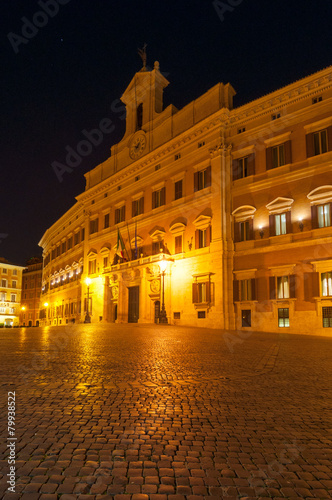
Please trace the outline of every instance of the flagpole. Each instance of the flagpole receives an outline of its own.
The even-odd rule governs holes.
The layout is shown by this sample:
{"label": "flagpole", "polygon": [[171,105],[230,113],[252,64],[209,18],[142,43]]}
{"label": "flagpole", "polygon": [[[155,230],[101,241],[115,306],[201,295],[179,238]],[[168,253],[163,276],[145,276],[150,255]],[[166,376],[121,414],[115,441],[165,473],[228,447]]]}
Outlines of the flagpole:
{"label": "flagpole", "polygon": [[[129,250],[131,250],[131,244],[129,231],[128,222],[127,223],[127,228],[128,236],[129,246]],[[129,257],[126,247],[125,247],[129,262],[131,259]]]}

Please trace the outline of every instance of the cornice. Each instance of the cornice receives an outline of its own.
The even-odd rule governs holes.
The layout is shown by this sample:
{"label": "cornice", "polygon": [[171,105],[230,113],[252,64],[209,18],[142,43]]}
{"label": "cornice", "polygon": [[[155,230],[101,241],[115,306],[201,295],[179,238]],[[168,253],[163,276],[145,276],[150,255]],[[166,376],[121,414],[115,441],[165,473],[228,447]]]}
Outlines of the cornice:
{"label": "cornice", "polygon": [[142,159],[138,160],[132,164],[113,174],[108,178],[77,196],[75,199],[83,204],[95,196],[101,194],[105,191],[127,179],[132,177],[136,173],[145,167],[147,167],[165,158],[165,156],[174,152],[205,132],[222,125],[226,126],[229,122],[229,109],[223,108],[209,117],[204,119],[204,123],[195,124],[188,130],[184,132],[178,137],[172,138],[168,142],[149,153]]}
{"label": "cornice", "polygon": [[266,115],[270,115],[272,112],[280,110],[286,106],[298,102],[332,87],[332,73],[331,66],[327,69],[282,88],[244,105],[238,108],[234,108],[230,114],[230,124],[234,126],[241,122],[246,122],[253,118],[261,117]]}
{"label": "cornice", "polygon": [[[247,192],[253,193],[264,190],[271,190],[281,184],[283,185],[289,182],[301,181],[303,179],[309,177],[317,176],[326,172],[330,172],[331,167],[329,162],[325,162],[320,165],[308,162],[303,168],[293,171],[289,171],[289,167],[287,166],[288,171],[280,173],[280,175],[273,177],[269,177],[259,181],[244,184],[238,187],[234,186],[237,181],[234,182],[231,189],[233,198],[239,196],[249,193]],[[284,167],[278,167],[281,169]]]}

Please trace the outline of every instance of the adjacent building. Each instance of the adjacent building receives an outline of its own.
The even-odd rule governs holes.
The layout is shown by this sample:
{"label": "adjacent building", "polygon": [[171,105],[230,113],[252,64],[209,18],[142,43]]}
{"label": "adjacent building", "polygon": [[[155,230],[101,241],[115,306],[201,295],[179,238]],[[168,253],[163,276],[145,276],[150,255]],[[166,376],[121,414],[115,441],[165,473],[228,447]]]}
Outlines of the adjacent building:
{"label": "adjacent building", "polygon": [[6,259],[0,258],[0,328],[5,327],[19,327],[19,319],[21,298],[22,286],[22,274],[24,267],[15,265],[8,262]]}
{"label": "adjacent building", "polygon": [[39,313],[40,315],[40,299],[41,295],[42,273],[43,262],[41,258],[34,257],[28,261],[22,275],[22,293],[21,302],[20,319],[19,324],[24,327],[26,326],[30,327],[35,326],[39,326],[40,322]]}
{"label": "adjacent building", "polygon": [[[144,68],[135,75],[121,98],[126,106],[126,129],[123,139],[111,148],[111,157],[86,174],[86,190],[76,198],[76,204],[46,231],[40,242],[44,257],[41,322],[54,325],[75,322],[159,322],[165,313],[169,323],[228,329],[325,333],[332,327],[332,213],[332,66],[243,106],[233,108],[235,91],[231,85],[220,83],[179,111],[173,105],[163,108],[163,92],[168,83],[156,62],[151,72]],[[160,268],[161,260],[167,269]]]}

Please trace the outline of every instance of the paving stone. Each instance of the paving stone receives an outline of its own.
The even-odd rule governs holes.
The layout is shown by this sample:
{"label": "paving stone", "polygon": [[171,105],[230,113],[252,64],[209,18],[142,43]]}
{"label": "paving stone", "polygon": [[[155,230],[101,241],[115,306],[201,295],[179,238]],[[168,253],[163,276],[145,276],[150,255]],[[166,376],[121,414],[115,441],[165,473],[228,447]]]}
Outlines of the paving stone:
{"label": "paving stone", "polygon": [[[330,498],[332,487],[332,460],[326,404],[332,393],[329,361],[332,356],[332,338],[308,336],[264,334],[253,332],[230,352],[222,331],[155,325],[99,325],[93,325],[93,349],[86,336],[86,325],[72,325],[67,348],[57,354],[50,370],[43,370],[26,386],[10,361],[19,350],[23,363],[30,363],[30,349],[47,348],[43,329],[31,331],[28,345],[18,328],[14,338],[4,331],[2,338],[3,348],[0,359],[6,377],[0,383],[13,382],[20,396],[20,405],[26,410],[21,419],[21,434],[17,434],[17,488],[22,499],[67,500],[106,500],[117,497],[130,500],[136,495],[151,500],[177,500],[259,498]],[[265,363],[263,373],[255,368],[276,345],[279,351],[272,364]],[[325,396],[313,405],[308,395],[321,393]],[[2,479],[7,472],[8,463],[4,459],[0,464]],[[0,496],[5,499],[9,495],[3,487]],[[66,332],[65,327],[54,328],[54,332]],[[87,390],[79,389],[81,383],[86,384]]]}

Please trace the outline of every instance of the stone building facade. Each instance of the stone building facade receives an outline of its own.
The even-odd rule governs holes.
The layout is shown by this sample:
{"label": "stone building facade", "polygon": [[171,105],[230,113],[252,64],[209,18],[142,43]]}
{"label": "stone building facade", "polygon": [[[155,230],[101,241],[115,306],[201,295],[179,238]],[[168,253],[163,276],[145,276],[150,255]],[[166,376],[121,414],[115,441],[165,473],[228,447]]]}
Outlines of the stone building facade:
{"label": "stone building facade", "polygon": [[39,326],[40,322],[39,313],[40,315],[40,299],[41,295],[42,273],[43,262],[41,258],[34,257],[27,262],[26,267],[23,271],[22,280],[22,292],[21,301],[20,322],[20,326],[26,327]]}
{"label": "stone building facade", "polygon": [[[332,324],[332,260],[331,256],[332,150],[332,67],[328,68],[240,107],[233,108],[234,88],[220,83],[179,111],[173,105],[163,108],[163,92],[168,83],[156,62],[152,71],[143,69],[135,75],[121,98],[126,106],[126,129],[123,139],[111,148],[111,157],[86,174],[86,190],[76,198],[76,204],[46,231],[41,241],[44,259],[42,300],[46,305],[42,312],[44,324],[59,324],[85,320],[87,311],[93,322],[159,322],[163,298],[169,323],[228,329],[325,333]],[[160,273],[159,260],[167,260],[166,273]],[[88,287],[86,277],[92,279]]]}
{"label": "stone building facade", "polygon": [[19,327],[19,319],[21,298],[22,286],[22,272],[24,267],[15,265],[10,263],[5,259],[1,258],[0,261],[0,327]]}

